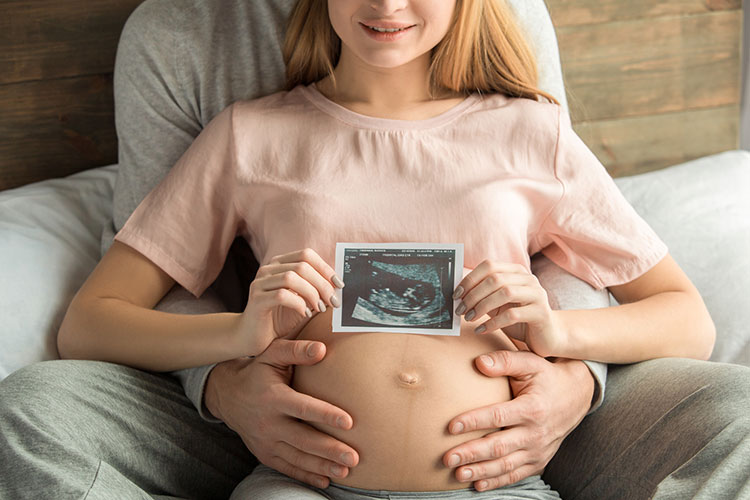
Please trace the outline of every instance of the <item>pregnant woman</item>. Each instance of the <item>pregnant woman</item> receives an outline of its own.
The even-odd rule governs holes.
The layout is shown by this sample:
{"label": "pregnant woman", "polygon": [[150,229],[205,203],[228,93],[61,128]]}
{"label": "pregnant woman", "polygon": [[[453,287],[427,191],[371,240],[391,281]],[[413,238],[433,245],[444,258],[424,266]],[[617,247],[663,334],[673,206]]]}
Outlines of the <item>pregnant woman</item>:
{"label": "pregnant woman", "polygon": [[[713,325],[698,293],[667,252],[665,246],[624,200],[599,162],[574,133],[567,118],[553,98],[536,89],[533,59],[502,0],[327,0],[300,0],[292,14],[285,49],[290,89],[259,99],[234,103],[210,123],[160,185],[140,205],[72,303],[61,328],[59,343],[62,356],[111,361],[149,370],[166,371],[259,354],[277,338],[318,339],[327,345],[327,357],[316,366],[298,369],[293,382],[299,390],[339,406],[351,416],[347,431],[330,431],[357,450],[359,465],[312,495],[351,499],[385,489],[393,496],[426,490],[459,498],[498,498],[514,489],[484,493],[465,486],[446,465],[452,460],[448,450],[473,436],[449,434],[447,425],[456,414],[510,397],[507,380],[486,378],[474,367],[473,359],[484,352],[521,347],[548,357],[630,362],[664,356],[707,358],[713,343]],[[459,338],[385,333],[331,334],[331,311],[340,282],[333,272],[335,243],[339,241],[464,243],[466,270],[455,295],[463,324]],[[261,265],[244,312],[182,316],[152,310],[176,282],[198,296],[213,282],[236,235],[246,238]],[[567,270],[600,288],[608,287],[623,306],[591,311],[551,311],[542,288],[529,270],[530,256],[540,251]],[[537,475],[513,486],[535,492],[531,498],[557,498]],[[265,468],[258,468],[249,481],[277,480]]]}

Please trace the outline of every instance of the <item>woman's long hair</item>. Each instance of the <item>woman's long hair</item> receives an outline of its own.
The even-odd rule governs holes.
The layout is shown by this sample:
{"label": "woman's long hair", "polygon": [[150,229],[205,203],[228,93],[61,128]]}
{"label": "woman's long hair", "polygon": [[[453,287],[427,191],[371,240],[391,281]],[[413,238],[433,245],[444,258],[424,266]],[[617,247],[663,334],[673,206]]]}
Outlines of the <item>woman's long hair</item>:
{"label": "woman's long hair", "polygon": [[[452,25],[445,36],[433,50],[430,71],[431,92],[435,95],[440,88],[464,94],[475,92],[486,93],[502,93],[511,96],[559,103],[553,96],[537,88],[538,73],[535,58],[505,0],[457,0]],[[331,75],[334,85],[333,72],[341,52],[341,41],[331,25],[326,0],[299,0],[290,16],[283,48],[283,55],[287,70],[286,88],[289,90],[300,84],[307,85]]]}

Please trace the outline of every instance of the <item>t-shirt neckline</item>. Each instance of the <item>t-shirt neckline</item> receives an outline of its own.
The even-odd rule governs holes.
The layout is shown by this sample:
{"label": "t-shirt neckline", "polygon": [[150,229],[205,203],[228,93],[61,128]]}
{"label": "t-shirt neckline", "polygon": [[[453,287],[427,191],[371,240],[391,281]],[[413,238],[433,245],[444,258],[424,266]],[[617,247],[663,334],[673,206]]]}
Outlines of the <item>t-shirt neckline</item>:
{"label": "t-shirt neckline", "polygon": [[340,120],[360,128],[382,129],[389,130],[399,129],[410,130],[427,129],[442,125],[450,121],[464,113],[478,100],[478,96],[473,93],[469,95],[461,102],[449,109],[435,116],[429,118],[416,120],[405,120],[374,117],[358,113],[330,100],[317,89],[314,83],[306,86],[299,86],[305,96],[322,111]]}

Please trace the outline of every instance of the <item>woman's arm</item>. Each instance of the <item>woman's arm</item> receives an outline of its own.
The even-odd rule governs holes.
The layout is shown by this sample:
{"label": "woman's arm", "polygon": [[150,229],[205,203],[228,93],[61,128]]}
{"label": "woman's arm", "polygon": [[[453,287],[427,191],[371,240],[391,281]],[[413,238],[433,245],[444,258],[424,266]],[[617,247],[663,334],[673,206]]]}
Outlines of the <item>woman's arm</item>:
{"label": "woman's arm", "polygon": [[153,308],[174,285],[174,280],[144,256],[128,246],[116,241],[106,254],[71,303],[58,333],[58,350],[62,358],[94,359],[124,364],[138,368],[156,371],[169,371],[236,358],[251,353],[243,352],[237,331],[240,314],[226,313],[199,315],[181,315],[154,311]]}
{"label": "woman's arm", "polygon": [[640,277],[626,284],[610,287],[611,292],[621,305],[602,309],[566,311],[554,311],[566,340],[558,356],[579,359],[592,359],[610,363],[630,363],[658,357],[680,357],[708,359],[712,351],[715,339],[715,326],[698,291],[671,256],[668,255],[655,266]]}
{"label": "woman's arm", "polygon": [[476,333],[489,333],[503,328],[506,334],[525,342],[530,349],[541,356],[594,360],[609,363],[630,363],[661,357],[686,357],[706,359],[710,356],[715,338],[714,325],[699,293],[673,259],[668,255],[651,269],[638,278],[626,284],[610,287],[612,293],[622,305],[600,309],[552,311],[545,292],[536,278],[521,265],[484,261],[463,278],[453,297],[463,299],[455,312],[470,321],[487,313],[490,318],[475,329]]}

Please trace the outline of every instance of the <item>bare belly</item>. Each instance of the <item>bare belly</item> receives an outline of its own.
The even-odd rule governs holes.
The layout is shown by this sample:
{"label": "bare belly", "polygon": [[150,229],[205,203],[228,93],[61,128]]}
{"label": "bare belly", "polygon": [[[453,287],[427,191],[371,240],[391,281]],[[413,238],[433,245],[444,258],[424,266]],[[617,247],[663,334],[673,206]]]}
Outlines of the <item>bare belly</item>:
{"label": "bare belly", "polygon": [[483,353],[500,349],[516,349],[503,335],[475,335],[472,330],[481,322],[464,322],[461,337],[433,336],[390,333],[331,333],[331,309],[324,313],[315,315],[297,338],[323,341],[327,347],[326,357],[315,366],[296,366],[293,383],[295,389],[331,403],[348,412],[355,422],[351,430],[343,430],[326,427],[320,429],[353,447],[360,455],[359,465],[351,469],[349,476],[334,482],[359,488],[409,491],[427,491],[466,488],[466,484],[458,482],[453,471],[442,464],[442,455],[452,447],[488,433],[481,431],[454,436],[448,433],[447,427],[450,420],[462,412],[510,399],[510,390],[507,378],[490,378],[481,374],[474,366],[474,358]]}

